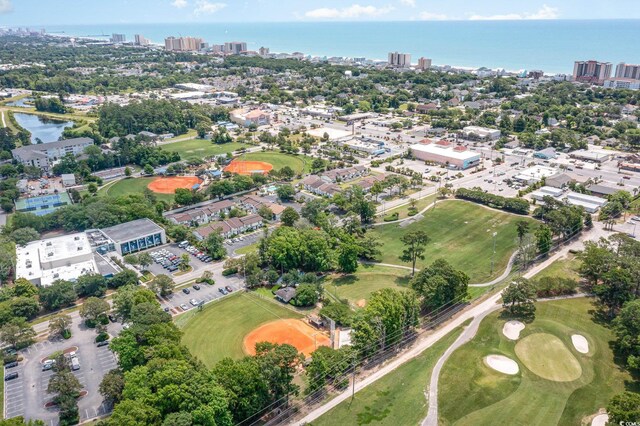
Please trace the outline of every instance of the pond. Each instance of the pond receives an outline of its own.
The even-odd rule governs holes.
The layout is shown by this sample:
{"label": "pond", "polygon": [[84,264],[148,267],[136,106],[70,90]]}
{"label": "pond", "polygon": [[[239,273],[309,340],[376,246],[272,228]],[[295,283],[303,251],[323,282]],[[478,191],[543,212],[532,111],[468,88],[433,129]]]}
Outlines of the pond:
{"label": "pond", "polygon": [[24,98],[18,99],[18,100],[6,103],[6,106],[17,107],[29,107],[33,106],[28,104],[29,102],[33,102],[33,98],[26,97]]}
{"label": "pond", "polygon": [[31,140],[33,144],[37,144],[37,139],[40,139],[43,143],[47,143],[57,141],[62,135],[64,129],[74,125],[73,121],[54,120],[41,116],[30,114],[18,113],[14,113],[15,119],[19,126],[27,130],[31,133]]}

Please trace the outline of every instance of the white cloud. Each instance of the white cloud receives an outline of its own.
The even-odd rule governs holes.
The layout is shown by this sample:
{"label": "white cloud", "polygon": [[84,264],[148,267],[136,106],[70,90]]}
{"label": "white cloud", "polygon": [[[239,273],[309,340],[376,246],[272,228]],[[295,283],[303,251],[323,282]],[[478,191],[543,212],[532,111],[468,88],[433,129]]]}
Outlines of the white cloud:
{"label": "white cloud", "polygon": [[175,0],[172,2],[172,6],[173,6],[180,9],[185,8],[188,4],[187,0]]}
{"label": "white cloud", "polygon": [[447,20],[450,18],[445,14],[433,13],[425,11],[419,14],[419,19],[424,20]]}
{"label": "white cloud", "polygon": [[407,6],[411,7],[415,7],[416,5],[416,1],[414,0],[400,0],[400,3]]}
{"label": "white cloud", "polygon": [[484,15],[473,15],[468,18],[471,20],[544,20],[557,19],[559,16],[559,9],[545,4],[536,13],[522,13],[524,14],[515,13],[491,15],[488,16]]}
{"label": "white cloud", "polygon": [[0,14],[8,13],[12,11],[13,10],[13,6],[12,5],[11,0],[0,0]]}
{"label": "white cloud", "polygon": [[194,10],[194,14],[197,15],[209,14],[213,14],[225,8],[228,5],[225,3],[213,3],[207,0],[198,0],[196,3],[196,7]]}
{"label": "white cloud", "polygon": [[358,4],[355,4],[348,7],[340,9],[332,8],[320,8],[308,11],[305,13],[305,17],[315,19],[353,19],[363,17],[372,17],[386,14],[394,10],[393,6],[376,7],[371,5],[366,6],[362,6]]}

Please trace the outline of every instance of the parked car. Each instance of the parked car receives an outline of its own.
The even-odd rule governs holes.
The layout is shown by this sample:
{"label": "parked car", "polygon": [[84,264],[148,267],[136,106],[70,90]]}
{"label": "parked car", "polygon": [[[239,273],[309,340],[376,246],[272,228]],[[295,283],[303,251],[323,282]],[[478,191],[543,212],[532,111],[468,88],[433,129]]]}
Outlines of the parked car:
{"label": "parked car", "polygon": [[4,379],[5,381],[9,381],[18,378],[19,376],[18,372],[12,372],[14,373],[7,374]]}
{"label": "parked car", "polygon": [[181,309],[185,311],[189,309],[189,306],[185,304],[181,304],[180,307]]}
{"label": "parked car", "polygon": [[12,361],[14,362],[10,362],[4,365],[5,369],[13,368],[18,366],[20,364],[16,361]]}
{"label": "parked car", "polygon": [[190,304],[194,306],[197,306],[199,303],[200,302],[196,299],[194,298],[190,300]]}
{"label": "parked car", "polygon": [[104,341],[97,343],[97,347],[109,346],[109,342],[107,341]]}
{"label": "parked car", "polygon": [[225,286],[226,291],[230,293],[233,291],[232,287],[228,286]]}
{"label": "parked car", "polygon": [[200,285],[196,284],[194,286],[193,284],[193,288],[196,290],[200,290],[201,289]]}
{"label": "parked car", "polygon": [[190,290],[188,288],[184,288],[182,291],[183,293],[188,294],[190,293]]}

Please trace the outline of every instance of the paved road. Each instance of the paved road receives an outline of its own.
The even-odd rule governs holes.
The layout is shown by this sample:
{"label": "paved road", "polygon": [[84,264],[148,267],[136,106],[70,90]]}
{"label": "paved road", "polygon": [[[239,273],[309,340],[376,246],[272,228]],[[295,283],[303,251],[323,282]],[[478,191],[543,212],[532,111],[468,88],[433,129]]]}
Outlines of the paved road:
{"label": "paved road", "polygon": [[[393,371],[401,365],[419,355],[425,350],[429,348],[456,328],[461,326],[467,320],[482,316],[498,308],[501,297],[501,291],[480,303],[469,307],[440,328],[422,339],[413,347],[374,373],[355,384],[355,392],[359,391]],[[534,267],[525,274],[526,277],[534,276],[537,272],[547,267],[556,260],[565,255],[569,249],[580,249],[583,240],[596,240],[607,233],[598,227],[594,228],[583,235],[582,239],[566,246],[551,256],[544,262]],[[313,410],[301,419],[291,422],[294,425],[301,426],[316,419],[351,397],[352,390],[348,389],[323,405]],[[430,401],[437,401],[437,386],[430,388]],[[430,403],[429,411],[435,411],[434,415],[437,423],[437,404],[432,408]],[[432,396],[431,392],[436,392]]]}
{"label": "paved road", "polygon": [[4,111],[0,111],[0,115],[2,119],[2,125],[3,127],[7,127],[5,119],[5,116]]}

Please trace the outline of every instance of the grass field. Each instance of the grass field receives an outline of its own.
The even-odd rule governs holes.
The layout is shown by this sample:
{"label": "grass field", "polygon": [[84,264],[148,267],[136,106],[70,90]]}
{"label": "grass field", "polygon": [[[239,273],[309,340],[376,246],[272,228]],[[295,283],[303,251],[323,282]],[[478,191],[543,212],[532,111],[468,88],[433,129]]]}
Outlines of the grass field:
{"label": "grass field", "polygon": [[202,311],[193,310],[177,318],[176,323],[184,332],[182,343],[189,347],[190,351],[209,367],[213,367],[215,363],[226,357],[240,358],[245,354],[243,350],[243,337],[262,324],[278,319],[295,318],[301,318],[301,315],[270,301],[261,299],[255,296],[243,293],[238,293],[225,298],[219,302],[206,305]]}
{"label": "grass field", "polygon": [[424,392],[429,381],[433,367],[440,356],[455,340],[462,330],[456,329],[421,354],[357,393],[353,400],[346,400],[310,424],[315,426],[354,425],[399,426],[404,425],[418,425],[426,416],[428,408]]}
{"label": "grass field", "polygon": [[[136,178],[122,179],[111,185],[106,186],[99,191],[99,195],[103,195],[115,197],[133,194],[141,195],[143,191],[153,180],[157,179],[157,177],[142,177]],[[172,202],[174,198],[174,194],[166,194],[154,193],[159,200],[170,202]]]}
{"label": "grass field", "polygon": [[[590,311],[594,309],[591,299],[582,298],[537,303],[536,319],[522,331],[519,343],[507,340],[501,333],[505,320],[499,318],[499,312],[492,314],[483,321],[475,338],[455,352],[445,365],[440,378],[439,399],[440,422],[444,425],[580,425],[583,419],[604,407],[613,395],[625,390],[625,382],[631,381],[631,377],[616,365],[610,343],[614,337],[611,330],[593,322]],[[567,350],[579,363],[582,373],[577,380],[562,382],[546,380],[528,369],[517,355],[516,345],[535,334],[551,335],[557,342],[552,345],[557,349],[559,341],[564,349],[545,356],[547,364],[554,363],[562,364],[567,362],[557,360]],[[502,354],[517,361],[521,372],[515,376],[503,375],[487,367],[481,359],[490,354]],[[573,347],[570,336],[575,333],[582,334],[587,338],[590,346],[588,354],[580,354]],[[544,351],[536,336],[529,350]],[[545,339],[544,345],[548,347],[549,339]]]}
{"label": "grass field", "polygon": [[[376,222],[383,222],[384,216],[387,216],[397,212],[398,214],[398,219],[404,219],[409,217],[408,212],[410,207],[410,204],[405,205],[390,209],[385,210],[384,214],[376,217]],[[436,199],[436,195],[430,195],[428,196],[416,201],[415,207],[419,211],[421,211],[432,203]]]}
{"label": "grass field", "polygon": [[269,163],[273,166],[274,170],[279,170],[284,167],[287,166],[291,167],[297,174],[308,173],[311,169],[312,158],[301,155],[294,155],[281,153],[279,152],[268,151],[264,152],[256,152],[248,153],[238,157],[238,160],[253,161],[261,161]]}
{"label": "grass field", "polygon": [[[200,159],[216,155],[225,154],[228,152],[232,152],[242,148],[247,148],[249,145],[233,142],[225,144],[215,144],[208,140],[198,139],[193,139],[184,141],[164,144],[160,146],[164,151],[177,152],[183,160],[196,157]],[[184,134],[182,137],[186,137]]]}
{"label": "grass field", "polygon": [[245,255],[251,253],[258,253],[259,243],[255,243],[243,247],[239,249],[235,250],[235,254],[238,255]]}
{"label": "grass field", "polygon": [[538,279],[547,277],[570,278],[579,281],[580,277],[578,273],[578,269],[581,263],[573,254],[568,254],[566,258],[559,259],[555,261],[550,265],[535,275],[535,279]]}
{"label": "grass field", "polygon": [[410,275],[410,271],[402,269],[375,265],[366,265],[360,264],[357,273],[343,276],[337,275],[325,282],[324,287],[327,292],[341,299],[347,299],[354,304],[363,299],[368,300],[373,292],[386,288],[402,289],[408,286]]}
{"label": "grass field", "polygon": [[[399,224],[392,224],[376,227],[370,232],[377,237],[383,245],[381,262],[409,266],[398,259],[404,247],[400,239],[405,234],[419,230],[425,231],[431,239],[426,248],[424,261],[418,261],[418,268],[424,267],[438,258],[444,258],[457,268],[462,270],[470,276],[472,283],[486,282],[500,275],[504,270],[511,255],[517,246],[516,222],[524,218],[485,208],[475,204],[462,201],[446,201],[438,204],[435,209],[431,209],[424,214],[424,218],[403,227]],[[496,232],[496,247],[494,271],[491,275],[491,256],[494,232]]]}

